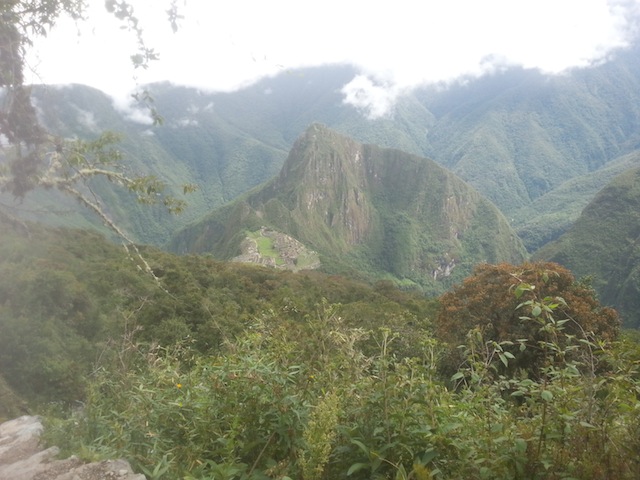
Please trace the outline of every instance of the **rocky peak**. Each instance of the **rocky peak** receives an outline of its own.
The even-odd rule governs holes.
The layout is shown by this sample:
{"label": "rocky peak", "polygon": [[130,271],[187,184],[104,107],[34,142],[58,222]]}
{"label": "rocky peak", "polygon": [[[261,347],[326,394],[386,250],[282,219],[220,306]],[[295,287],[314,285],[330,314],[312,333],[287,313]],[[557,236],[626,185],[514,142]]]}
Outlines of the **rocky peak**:
{"label": "rocky peak", "polygon": [[339,235],[347,246],[361,243],[369,232],[372,215],[372,211],[367,192],[368,184],[363,145],[320,124],[314,122],[295,143],[279,176],[279,185],[289,191],[301,220],[308,219],[315,223],[318,219]]}

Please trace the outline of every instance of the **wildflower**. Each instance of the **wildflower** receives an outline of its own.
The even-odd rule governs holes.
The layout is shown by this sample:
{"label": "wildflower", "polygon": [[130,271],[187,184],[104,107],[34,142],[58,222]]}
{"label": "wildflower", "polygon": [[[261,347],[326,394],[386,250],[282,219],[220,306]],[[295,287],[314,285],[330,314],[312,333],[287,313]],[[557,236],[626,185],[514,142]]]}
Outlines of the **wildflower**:
{"label": "wildflower", "polygon": [[182,384],[181,383],[177,383],[176,386],[179,390],[180,389],[182,388]]}

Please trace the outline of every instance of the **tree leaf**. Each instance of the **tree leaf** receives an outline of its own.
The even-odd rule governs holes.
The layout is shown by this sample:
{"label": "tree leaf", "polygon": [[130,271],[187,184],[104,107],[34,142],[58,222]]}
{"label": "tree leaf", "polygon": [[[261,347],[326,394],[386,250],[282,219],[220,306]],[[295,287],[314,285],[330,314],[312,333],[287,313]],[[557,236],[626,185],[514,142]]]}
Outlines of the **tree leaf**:
{"label": "tree leaf", "polygon": [[347,472],[347,476],[349,476],[356,472],[357,472],[367,467],[367,464],[363,463],[353,463]]}
{"label": "tree leaf", "polygon": [[504,365],[506,367],[508,367],[508,360],[504,354],[505,353],[499,353],[499,357],[501,361]]}

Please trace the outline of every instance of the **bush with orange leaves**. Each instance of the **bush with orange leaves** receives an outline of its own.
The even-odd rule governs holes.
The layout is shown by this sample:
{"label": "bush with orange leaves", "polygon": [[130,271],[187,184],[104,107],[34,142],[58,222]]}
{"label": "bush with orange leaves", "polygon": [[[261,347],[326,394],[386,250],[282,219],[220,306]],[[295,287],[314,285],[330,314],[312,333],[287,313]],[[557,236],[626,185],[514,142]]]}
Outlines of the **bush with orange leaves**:
{"label": "bush with orange leaves", "polygon": [[[562,343],[570,342],[583,348],[591,348],[601,342],[611,341],[617,337],[620,329],[620,321],[617,313],[614,309],[600,305],[592,288],[586,282],[577,282],[569,270],[555,263],[543,262],[529,262],[520,265],[502,264],[497,265],[481,264],[475,268],[473,274],[452,290],[440,296],[440,304],[435,327],[436,336],[451,346],[451,354],[445,365],[445,370],[456,369],[463,360],[461,354],[455,354],[457,346],[468,344],[470,331],[475,331],[477,338],[482,338],[483,342],[500,343],[511,353],[508,369],[512,374],[517,368],[532,371],[543,366],[541,346],[547,341],[545,328],[533,318],[531,305],[553,302],[556,308],[549,314],[562,325]],[[526,286],[523,297],[517,298],[516,289]]]}

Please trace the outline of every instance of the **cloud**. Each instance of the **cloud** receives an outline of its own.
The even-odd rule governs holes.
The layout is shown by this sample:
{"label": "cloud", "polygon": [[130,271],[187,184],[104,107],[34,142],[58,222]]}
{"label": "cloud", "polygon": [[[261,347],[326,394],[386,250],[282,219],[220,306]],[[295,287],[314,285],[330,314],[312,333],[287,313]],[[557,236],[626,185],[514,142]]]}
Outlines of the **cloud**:
{"label": "cloud", "polygon": [[183,127],[194,126],[198,126],[199,124],[198,120],[191,118],[185,118],[187,117],[179,119],[176,123],[178,127]]}
{"label": "cloud", "polygon": [[361,110],[371,119],[391,113],[396,100],[404,93],[428,84],[446,85],[450,83],[499,72],[514,66],[535,69],[550,75],[560,74],[570,69],[586,67],[606,61],[612,53],[639,40],[640,32],[640,0],[564,0],[560,2],[555,0],[521,1],[501,0],[441,2],[430,2],[421,12],[406,10],[406,21],[398,21],[399,29],[394,29],[395,18],[402,9],[402,0],[398,0],[397,8],[387,14],[377,31],[366,31],[358,39],[364,50],[354,55],[353,61],[363,72],[343,88],[344,102]]}
{"label": "cloud", "polygon": [[94,113],[86,110],[75,107],[77,115],[77,121],[86,128],[90,131],[96,133],[100,132],[100,128],[98,126]]}
{"label": "cloud", "polygon": [[79,37],[73,24],[62,24],[37,45],[41,53],[36,62],[46,83],[80,82],[90,84],[113,95],[133,89],[133,84],[164,80],[208,90],[229,91],[243,87],[265,76],[292,69],[331,63],[352,64],[360,69],[362,76],[354,78],[344,89],[345,101],[373,117],[386,114],[401,93],[424,84],[454,81],[462,76],[480,76],[514,64],[551,74],[604,61],[611,52],[637,39],[639,30],[640,0],[451,0],[375,2],[360,0],[325,0],[319,9],[298,0],[215,2],[204,0],[181,2],[184,18],[177,34],[172,35],[165,14],[167,0],[131,0],[138,12],[147,43],[160,53],[160,61],[152,64],[148,70],[133,70],[128,59],[135,49],[135,40],[105,13],[100,2],[93,2],[90,20]]}
{"label": "cloud", "polygon": [[372,79],[365,75],[357,75],[354,79],[344,86],[341,91],[344,96],[343,103],[354,106],[365,114],[370,119],[376,119],[390,114],[400,91],[397,87],[381,84],[376,84]]}
{"label": "cloud", "polygon": [[150,112],[147,108],[140,106],[138,102],[134,99],[130,93],[123,95],[111,95],[112,103],[114,107],[125,119],[138,124],[145,125],[152,125],[154,122]]}

